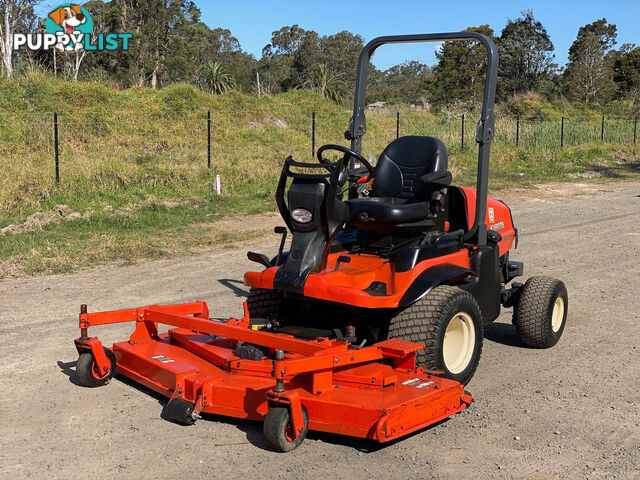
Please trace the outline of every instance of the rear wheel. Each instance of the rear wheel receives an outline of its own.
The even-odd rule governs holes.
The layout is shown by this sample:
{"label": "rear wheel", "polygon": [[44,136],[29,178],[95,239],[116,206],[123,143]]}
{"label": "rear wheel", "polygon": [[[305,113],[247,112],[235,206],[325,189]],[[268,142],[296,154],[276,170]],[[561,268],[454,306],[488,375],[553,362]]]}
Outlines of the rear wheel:
{"label": "rear wheel", "polygon": [[250,290],[249,295],[246,301],[250,317],[253,318],[277,319],[280,312],[280,308],[282,300],[282,295],[276,291],[265,289],[252,287]]}
{"label": "rear wheel", "polygon": [[523,343],[536,348],[548,348],[554,346],[559,340],[565,328],[568,306],[568,296],[566,287],[561,280],[543,276],[530,277],[522,288],[517,302],[514,307],[513,322]]}
{"label": "rear wheel", "polygon": [[413,305],[395,315],[390,324],[389,337],[395,337],[425,344],[426,348],[417,353],[417,364],[432,370],[444,370],[444,377],[467,384],[475,372],[480,358],[483,340],[482,317],[480,309],[474,297],[469,293],[458,288],[449,286],[438,286]]}

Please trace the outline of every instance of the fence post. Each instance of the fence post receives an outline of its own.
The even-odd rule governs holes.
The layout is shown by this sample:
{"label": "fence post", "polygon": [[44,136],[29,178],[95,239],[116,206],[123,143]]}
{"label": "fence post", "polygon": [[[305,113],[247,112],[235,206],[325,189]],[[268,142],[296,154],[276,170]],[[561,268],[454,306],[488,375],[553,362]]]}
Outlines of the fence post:
{"label": "fence post", "polygon": [[312,159],[315,155],[315,128],[316,130],[315,123],[315,112],[312,112]]}
{"label": "fence post", "polygon": [[605,121],[605,117],[603,114],[602,118],[601,127],[601,134],[600,139],[602,143],[604,140],[604,129]]}
{"label": "fence post", "polygon": [[564,145],[564,117],[562,117],[561,122],[561,140],[560,145],[562,149]]}
{"label": "fence post", "polygon": [[634,128],[633,143],[636,144],[637,134],[637,120],[638,120],[637,116],[635,117],[634,118]]}
{"label": "fence post", "polygon": [[400,113],[401,112],[397,111],[396,118],[396,138],[399,138],[399,133],[400,117]]}
{"label": "fence post", "polygon": [[519,115],[517,115],[516,124],[516,146],[519,146],[519,137],[520,123],[520,119]]}
{"label": "fence post", "polygon": [[54,145],[55,167],[55,183],[58,184],[60,183],[59,164],[59,148],[58,125],[58,117],[57,112],[54,112],[53,120],[54,132]]}
{"label": "fence post", "polygon": [[208,109],[207,116],[207,166],[210,170],[211,164],[211,113]]}
{"label": "fence post", "polygon": [[465,124],[465,115],[463,112],[461,119],[461,151],[465,150],[464,149],[464,144]]}

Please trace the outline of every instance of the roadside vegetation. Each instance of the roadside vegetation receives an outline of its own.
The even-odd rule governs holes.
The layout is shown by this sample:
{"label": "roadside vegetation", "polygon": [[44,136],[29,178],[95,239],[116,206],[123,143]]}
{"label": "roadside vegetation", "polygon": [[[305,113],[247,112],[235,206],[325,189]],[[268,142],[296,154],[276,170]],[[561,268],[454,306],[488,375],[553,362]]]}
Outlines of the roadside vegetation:
{"label": "roadside vegetation", "polygon": [[[346,31],[324,36],[293,24],[274,31],[259,60],[243,50],[230,30],[203,24],[197,4],[183,0],[134,2],[93,0],[82,4],[92,16],[96,32],[134,31],[130,51],[65,52],[1,49],[0,75],[0,276],[61,272],[105,262],[132,262],[142,259],[186,254],[262,234],[265,228],[224,228],[215,222],[225,217],[273,211],[275,187],[284,158],[310,159],[312,155],[311,114],[315,112],[315,147],[328,143],[344,144],[358,55],[364,44],[363,36]],[[634,121],[640,114],[640,46],[616,44],[617,28],[603,17],[579,28],[564,67],[556,64],[552,38],[530,10],[508,21],[499,33],[487,25],[468,26],[494,39],[500,52],[496,114],[496,137],[492,148],[490,190],[554,181],[612,181],[635,174],[640,167],[640,138],[634,146]],[[396,120],[400,114],[400,134],[431,135],[442,139],[449,149],[451,170],[457,183],[473,185],[476,165],[474,137],[485,72],[485,53],[474,43],[443,42],[432,67],[413,60],[382,71],[371,65],[367,101],[379,107],[369,111],[362,153],[373,161],[396,134]],[[39,15],[41,0],[0,0],[0,44],[16,32],[31,33],[43,30],[45,18]],[[53,113],[58,113],[60,181],[55,181]],[[211,167],[207,167],[207,111],[212,112]],[[222,176],[222,196],[215,194],[215,175]],[[463,114],[465,123],[464,148],[462,134]]]}
{"label": "roadside vegetation", "polygon": [[[291,154],[300,159],[311,158],[311,112],[316,112],[316,147],[325,143],[347,143],[343,137],[350,115],[349,110],[313,92],[296,90],[260,99],[234,91],[215,96],[183,83],[155,91],[143,88],[115,90],[98,83],[71,83],[35,73],[0,80],[0,88],[7,94],[0,99],[0,266],[0,276],[71,271],[75,268],[113,261],[127,263],[141,259],[189,254],[216,245],[223,245],[265,233],[265,229],[220,229],[214,222],[226,216],[274,211],[274,189],[284,158]],[[599,125],[601,112],[555,106],[536,97],[521,98],[522,130],[519,148],[513,142],[513,118],[505,105],[499,108],[497,124],[498,135],[492,152],[491,189],[532,185],[542,182],[623,178],[638,170],[639,146],[593,142],[560,149],[556,133],[544,136],[545,129],[558,127],[550,121],[563,115],[584,125]],[[437,114],[400,105],[368,113],[368,128],[363,153],[373,160],[396,135],[396,111],[401,111],[401,134],[429,134],[441,138],[450,149],[450,168],[457,182],[472,185],[475,174],[476,150],[473,141],[474,116],[469,114],[465,151],[460,151],[460,112]],[[60,183],[55,183],[54,171],[52,110],[59,111]],[[539,142],[525,146],[527,119],[538,118],[542,112],[549,122],[537,123]],[[206,110],[212,115],[212,168],[207,168]],[[213,183],[216,173],[222,177],[222,196],[215,194]]]}

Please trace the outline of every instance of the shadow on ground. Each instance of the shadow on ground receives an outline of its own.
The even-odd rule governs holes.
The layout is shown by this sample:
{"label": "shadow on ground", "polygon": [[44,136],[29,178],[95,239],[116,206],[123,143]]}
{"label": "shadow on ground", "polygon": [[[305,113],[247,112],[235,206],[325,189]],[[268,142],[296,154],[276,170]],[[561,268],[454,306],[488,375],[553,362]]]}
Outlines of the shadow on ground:
{"label": "shadow on ground", "polygon": [[[249,290],[243,285],[245,284],[241,281],[233,279],[221,279],[217,281],[222,285],[230,290],[234,293],[236,297],[242,297],[247,298],[249,295]],[[245,288],[240,288],[238,285],[242,286]]]}
{"label": "shadow on ground", "polygon": [[513,325],[505,323],[493,323],[486,327],[484,333],[485,339],[497,343],[507,346],[521,348],[529,348],[521,342],[517,333],[516,329]]}
{"label": "shadow on ground", "polygon": [[71,383],[78,386],[82,386],[82,385],[77,378],[76,373],[75,366],[76,368],[77,359],[69,362],[65,362],[58,360],[57,364],[60,369],[62,373],[66,375]]}

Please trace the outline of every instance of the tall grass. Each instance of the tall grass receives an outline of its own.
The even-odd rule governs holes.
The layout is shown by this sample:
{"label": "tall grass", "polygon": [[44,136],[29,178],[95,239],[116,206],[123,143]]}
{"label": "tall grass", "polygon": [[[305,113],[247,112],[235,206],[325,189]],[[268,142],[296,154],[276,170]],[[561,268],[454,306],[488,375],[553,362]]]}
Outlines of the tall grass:
{"label": "tall grass", "polygon": [[[311,112],[316,112],[316,147],[328,143],[348,145],[344,137],[351,112],[307,91],[291,91],[281,95],[258,98],[234,92],[213,96],[181,83],[157,91],[135,88],[119,91],[97,83],[69,83],[36,72],[17,78],[0,80],[0,212],[0,228],[40,210],[50,210],[61,202],[82,213],[95,212],[72,224],[86,236],[72,234],[72,228],[51,226],[39,233],[0,236],[0,262],[7,258],[32,259],[31,271],[44,271],[62,263],[40,261],[51,251],[65,252],[67,265],[80,253],[95,247],[95,258],[108,258],[107,251],[132,251],[138,248],[142,256],[155,254],[156,250],[138,246],[172,235],[185,235],[186,225],[197,224],[234,212],[258,212],[273,208],[273,194],[283,161],[289,154],[300,160],[311,159]],[[521,120],[519,132],[519,147],[515,147],[516,117],[501,114],[497,119],[491,162],[491,186],[529,185],[538,181],[567,179],[569,174],[614,167],[621,163],[635,170],[640,148],[633,145],[633,121],[628,118],[606,118],[604,144],[600,140],[601,121],[599,115],[572,115],[564,121],[564,149],[560,150],[560,115],[547,115],[547,121]],[[464,151],[461,145],[461,119],[459,115],[437,115],[421,110],[402,109],[400,113],[400,134],[432,135],[441,139],[449,147],[449,167],[458,183],[473,184],[476,166],[475,129],[476,115],[465,115]],[[396,110],[367,111],[367,132],[363,141],[363,154],[374,161],[385,146],[396,137]],[[55,184],[52,116],[58,111],[60,147],[60,184]],[[207,111],[212,111],[212,169],[207,168]],[[159,209],[155,202],[174,198],[195,208]],[[217,197],[212,188],[212,179],[221,174],[223,197]],[[184,241],[174,248],[180,253],[188,242]],[[205,235],[188,241],[206,243]],[[119,210],[127,215],[104,213]]]}
{"label": "tall grass", "polygon": [[[163,197],[200,198],[210,190],[212,175],[221,174],[227,194],[258,196],[272,191],[283,160],[288,154],[303,160],[311,157],[311,112],[316,111],[316,147],[325,143],[346,143],[343,137],[351,112],[308,92],[298,91],[261,99],[233,92],[217,96],[208,95],[188,85],[175,85],[159,91],[136,89],[117,91],[96,83],[70,83],[35,74],[1,82],[0,115],[0,210],[2,217],[22,215],[63,199],[82,206],[98,202],[127,202],[136,197],[153,194]],[[437,136],[447,145],[453,158],[453,169],[472,172],[476,117],[468,114],[465,118],[464,153],[461,144],[461,117],[440,117],[421,110],[403,110],[400,115],[400,133]],[[519,147],[547,152],[560,147],[560,119],[539,121],[521,120],[519,127]],[[373,160],[396,133],[396,111],[368,112],[368,131],[363,143],[363,153]],[[566,118],[564,128],[564,147],[600,144],[601,122],[600,117]],[[516,118],[502,116],[497,119],[494,152],[496,158],[511,156],[516,142]],[[633,141],[633,118],[606,118],[604,143],[629,147]],[[52,111],[59,113],[61,184],[54,184]],[[212,170],[206,168],[207,136],[206,111],[211,110],[213,129]]]}

